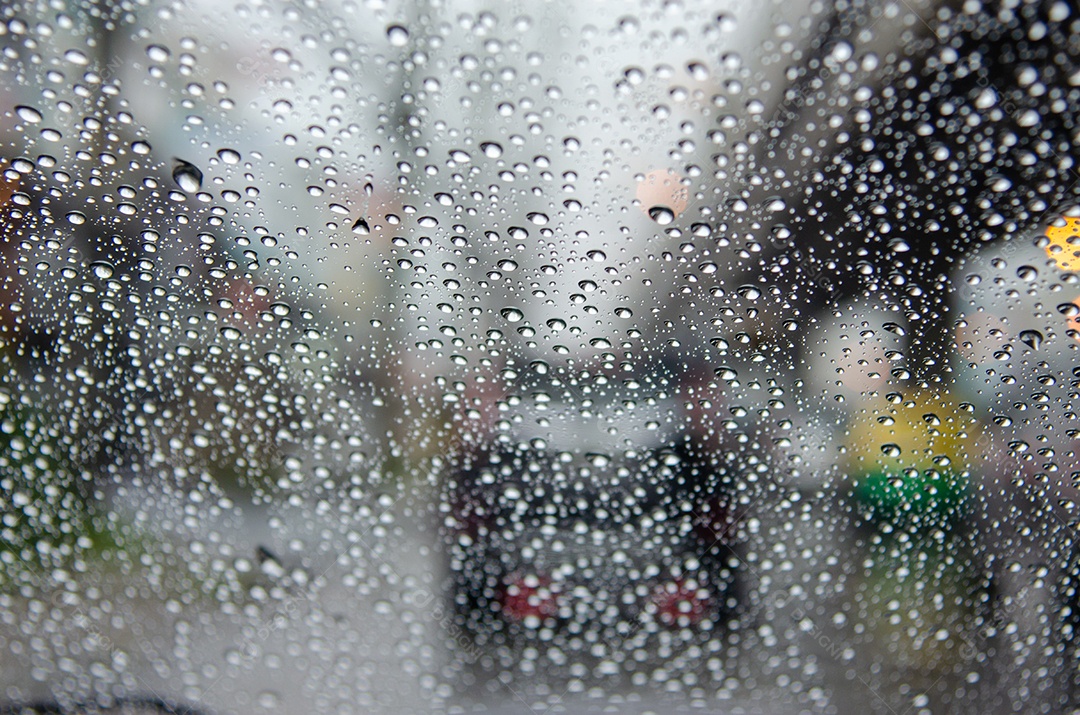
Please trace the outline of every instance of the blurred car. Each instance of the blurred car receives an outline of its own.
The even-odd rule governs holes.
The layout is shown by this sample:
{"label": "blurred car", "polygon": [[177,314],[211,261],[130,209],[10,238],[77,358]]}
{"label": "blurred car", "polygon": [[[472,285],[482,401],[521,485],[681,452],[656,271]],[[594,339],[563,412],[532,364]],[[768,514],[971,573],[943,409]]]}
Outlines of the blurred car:
{"label": "blurred car", "polygon": [[738,607],[742,583],[732,474],[696,430],[687,428],[673,400],[620,400],[587,398],[561,405],[534,399],[534,406],[496,424],[490,439],[472,442],[453,459],[443,484],[444,538],[449,574],[449,598],[454,604],[459,628],[473,637],[477,664],[484,671],[521,666],[523,649],[559,635],[558,642],[583,653],[556,656],[580,663],[582,658],[618,663],[630,651],[625,645],[664,631],[681,633],[687,637],[722,626]]}

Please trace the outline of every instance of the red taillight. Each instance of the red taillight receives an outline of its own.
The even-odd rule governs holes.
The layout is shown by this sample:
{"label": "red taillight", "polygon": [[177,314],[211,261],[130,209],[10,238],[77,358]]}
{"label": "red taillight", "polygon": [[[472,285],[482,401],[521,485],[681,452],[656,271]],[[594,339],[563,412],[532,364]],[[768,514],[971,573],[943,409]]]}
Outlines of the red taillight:
{"label": "red taillight", "polygon": [[707,591],[692,580],[677,579],[659,585],[654,589],[651,600],[659,620],[664,626],[681,626],[698,624],[711,611],[711,600]]}
{"label": "red taillight", "polygon": [[558,593],[552,588],[551,579],[544,576],[516,574],[509,578],[500,600],[502,613],[511,620],[523,621],[531,617],[541,619],[553,616],[558,612]]}

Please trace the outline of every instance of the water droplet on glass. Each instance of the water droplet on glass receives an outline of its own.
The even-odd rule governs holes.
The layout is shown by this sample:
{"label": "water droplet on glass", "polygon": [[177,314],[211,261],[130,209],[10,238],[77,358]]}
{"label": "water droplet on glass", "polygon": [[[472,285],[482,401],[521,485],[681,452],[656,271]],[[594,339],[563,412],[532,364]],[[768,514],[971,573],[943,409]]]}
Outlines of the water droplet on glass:
{"label": "water droplet on glass", "polygon": [[500,313],[508,322],[515,323],[520,321],[525,317],[521,310],[513,307],[502,308]]}
{"label": "water droplet on glass", "polygon": [[352,232],[359,235],[366,235],[370,234],[370,226],[364,217],[360,217],[352,224]]}
{"label": "water droplet on glass", "polygon": [[1017,277],[1024,281],[1029,282],[1033,281],[1038,277],[1038,272],[1036,268],[1030,265],[1021,265],[1016,272]]}
{"label": "water droplet on glass", "polygon": [[493,142],[484,142],[479,145],[486,157],[493,158],[499,158],[503,152],[502,146],[500,144]]}
{"label": "water droplet on glass", "polygon": [[226,164],[233,165],[238,164],[241,159],[240,153],[233,149],[223,148],[218,151],[217,153],[222,162]]}
{"label": "water droplet on glass", "polygon": [[67,61],[80,66],[85,66],[89,64],[89,59],[86,54],[78,50],[72,49],[65,52],[64,57]]}
{"label": "water droplet on glass", "polygon": [[1042,333],[1036,330],[1022,330],[1018,337],[1023,343],[1032,349],[1035,350],[1039,349],[1044,340],[1044,337]]}
{"label": "water droplet on glass", "polygon": [[882,444],[881,449],[882,453],[889,457],[895,458],[900,456],[902,452],[901,448],[895,443]]}
{"label": "water droplet on glass", "polygon": [[90,269],[97,278],[104,279],[111,278],[114,274],[114,267],[111,263],[104,261],[95,261],[90,264]]}
{"label": "water droplet on glass", "polygon": [[406,45],[409,39],[409,32],[405,27],[398,25],[392,25],[387,28],[386,33],[387,38],[392,47],[402,47]]}
{"label": "water droplet on glass", "polygon": [[41,113],[36,109],[32,107],[24,105],[19,105],[15,107],[16,114],[26,122],[34,124],[41,122],[43,118]]}
{"label": "water droplet on glass", "polygon": [[148,57],[155,62],[163,62],[167,61],[171,53],[166,47],[160,45],[152,44],[146,47],[146,50]]}
{"label": "water droplet on glass", "polygon": [[648,216],[659,225],[669,225],[674,221],[675,215],[672,210],[664,206],[654,206],[648,209]]}
{"label": "water droplet on glass", "polygon": [[87,219],[83,213],[76,211],[71,211],[66,214],[66,218],[68,222],[74,225],[81,225],[85,223]]}
{"label": "water droplet on glass", "polygon": [[741,287],[736,291],[743,297],[750,300],[755,300],[761,297],[761,291],[756,287],[752,285],[745,285]]}
{"label": "water droplet on glass", "polygon": [[709,72],[707,66],[700,62],[690,62],[687,66],[687,70],[691,77],[696,81],[703,82],[707,80],[709,76]]}
{"label": "water droplet on glass", "polygon": [[1021,454],[1026,452],[1030,449],[1030,445],[1025,440],[1015,440],[1008,443],[1010,451],[1017,454]]}
{"label": "water droplet on glass", "polygon": [[1062,303],[1057,306],[1057,311],[1066,317],[1073,318],[1080,316],[1080,305],[1071,302],[1069,303]]}
{"label": "water droplet on glass", "polygon": [[837,62],[845,62],[852,57],[854,50],[851,44],[847,42],[841,41],[835,44],[830,54],[830,59],[831,59]]}
{"label": "water droplet on glass", "polygon": [[180,189],[188,193],[193,193],[198,192],[201,188],[203,177],[202,171],[195,166],[185,161],[177,159],[172,174],[173,179]]}

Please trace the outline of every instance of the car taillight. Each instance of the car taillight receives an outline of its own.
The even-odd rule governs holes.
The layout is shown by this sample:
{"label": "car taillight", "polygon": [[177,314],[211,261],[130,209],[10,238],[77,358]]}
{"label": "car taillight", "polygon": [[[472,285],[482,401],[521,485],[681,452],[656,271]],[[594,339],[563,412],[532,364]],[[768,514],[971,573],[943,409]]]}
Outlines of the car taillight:
{"label": "car taillight", "polygon": [[510,620],[521,621],[531,618],[541,619],[553,616],[558,612],[558,594],[552,586],[551,579],[545,576],[515,574],[509,578],[500,598],[501,611]]}
{"label": "car taillight", "polygon": [[655,609],[658,620],[665,626],[684,626],[697,624],[709,614],[712,604],[708,591],[691,579],[676,579],[657,586],[652,593],[651,602]]}

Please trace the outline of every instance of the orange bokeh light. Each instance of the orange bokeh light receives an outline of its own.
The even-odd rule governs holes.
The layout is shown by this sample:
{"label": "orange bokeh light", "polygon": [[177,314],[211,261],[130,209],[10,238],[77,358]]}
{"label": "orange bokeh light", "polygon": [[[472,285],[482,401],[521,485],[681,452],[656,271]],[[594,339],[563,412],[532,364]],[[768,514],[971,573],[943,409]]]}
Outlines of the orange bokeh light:
{"label": "orange bokeh light", "polygon": [[1049,257],[1055,261],[1060,268],[1071,271],[1080,270],[1080,218],[1065,217],[1063,226],[1050,225],[1045,232],[1049,242],[1045,249]]}
{"label": "orange bokeh light", "polygon": [[[1080,315],[1068,318],[1067,325],[1067,329],[1074,331],[1076,331],[1075,339],[1080,340]],[[1080,308],[1080,296],[1072,301],[1074,305]]]}

